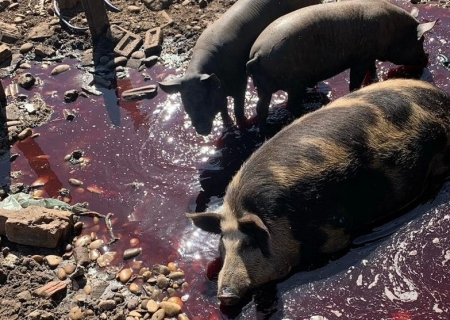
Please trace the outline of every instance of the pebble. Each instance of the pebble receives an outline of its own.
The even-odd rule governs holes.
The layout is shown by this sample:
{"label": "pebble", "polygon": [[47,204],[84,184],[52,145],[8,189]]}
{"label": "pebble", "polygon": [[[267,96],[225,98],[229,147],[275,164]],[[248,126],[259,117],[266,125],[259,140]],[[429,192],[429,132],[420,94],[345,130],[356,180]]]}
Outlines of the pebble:
{"label": "pebble", "polygon": [[173,296],[171,297],[166,301],[173,302],[179,305],[181,309],[183,307],[183,303],[181,299],[182,298],[180,298],[176,296]]}
{"label": "pebble", "polygon": [[176,264],[173,262],[169,262],[167,266],[171,272],[173,272],[177,270]]}
{"label": "pebble", "polygon": [[129,248],[131,249],[126,249],[123,253],[123,258],[124,260],[133,258],[137,256],[142,252],[142,248]]}
{"label": "pebble", "polygon": [[152,300],[148,300],[148,301],[145,307],[146,307],[147,311],[151,313],[155,313],[159,308],[159,306],[157,302],[155,300],[151,299]]}
{"label": "pebble", "polygon": [[168,278],[173,279],[177,279],[183,277],[184,277],[184,272],[180,271],[175,271],[171,272],[168,276]]}
{"label": "pebble", "polygon": [[140,7],[134,5],[130,5],[127,7],[128,11],[129,11],[133,13],[139,13],[141,9],[140,8]]}
{"label": "pebble", "polygon": [[13,22],[16,23],[20,23],[24,21],[24,18],[20,17],[15,17],[17,18],[14,18]]}
{"label": "pebble", "polygon": [[84,183],[80,180],[73,178],[71,178],[68,180],[71,185],[74,186],[79,186],[83,184]]}
{"label": "pebble", "polygon": [[165,311],[162,309],[161,309],[157,311],[152,315],[153,316],[149,319],[154,320],[163,320],[165,316]]}
{"label": "pebble", "polygon": [[97,260],[97,264],[101,267],[105,267],[109,265],[111,265],[110,264],[114,258],[116,254],[116,252],[110,251],[112,252],[107,252],[100,256]]}
{"label": "pebble", "polygon": [[76,307],[71,308],[69,312],[69,318],[72,320],[79,320],[84,318],[84,312],[78,306],[74,306]]}
{"label": "pebble", "polygon": [[19,66],[20,69],[29,69],[31,68],[31,64],[30,63],[26,63],[25,61],[25,63],[21,63]]}
{"label": "pebble", "polygon": [[132,310],[136,309],[139,305],[139,301],[140,300],[136,299],[133,298],[129,300],[127,304],[127,308],[130,310]]}
{"label": "pebble", "polygon": [[174,316],[181,312],[181,308],[177,303],[168,301],[163,301],[160,303],[160,307],[164,310],[165,314],[166,315],[170,317]]}
{"label": "pebble", "polygon": [[89,252],[89,257],[91,261],[96,261],[101,255],[101,254],[98,249],[94,249]]}
{"label": "pebble", "polygon": [[83,292],[87,295],[89,295],[92,291],[92,286],[88,284],[85,286],[84,285]]}
{"label": "pebble", "polygon": [[116,303],[115,301],[110,299],[111,300],[100,300],[99,304],[98,302],[98,307],[103,310],[112,310],[116,307]]}
{"label": "pebble", "polygon": [[57,75],[62,73],[65,72],[70,69],[70,65],[66,64],[61,64],[52,69],[51,74],[52,75]]}
{"label": "pebble", "polygon": [[133,294],[137,294],[140,293],[140,289],[138,285],[137,284],[133,282],[133,284],[132,282],[129,286],[129,291],[133,293]]}
{"label": "pebble", "polygon": [[104,243],[105,242],[101,239],[97,239],[95,240],[89,244],[89,248],[93,250],[93,249],[97,249],[101,247]]}
{"label": "pebble", "polygon": [[189,317],[184,313],[182,313],[178,315],[177,320],[189,320]]}
{"label": "pebble", "polygon": [[142,51],[136,51],[132,53],[131,56],[132,58],[137,59],[141,59],[145,58],[145,53]]}
{"label": "pebble", "polygon": [[82,229],[84,224],[82,223],[84,222],[79,221],[75,223],[73,229],[74,234],[79,234],[77,233],[81,232]]}
{"label": "pebble", "polygon": [[46,258],[47,264],[52,268],[54,268],[58,266],[62,261],[62,257],[55,255],[48,255],[44,257]]}
{"label": "pebble", "polygon": [[35,261],[40,264],[42,263],[44,259],[43,256],[39,255],[32,255],[31,258]]}
{"label": "pebble", "polygon": [[167,288],[169,284],[169,280],[167,279],[165,275],[161,274],[157,276],[156,283],[159,288],[163,289]]}
{"label": "pebble", "polygon": [[80,237],[75,241],[75,242],[74,246],[77,247],[86,246],[90,244],[92,240],[91,239],[90,235],[84,235]]}
{"label": "pebble", "polygon": [[67,275],[66,271],[62,268],[58,268],[56,272],[56,274],[59,280],[65,280],[67,277]]}
{"label": "pebble", "polygon": [[142,314],[141,314],[138,312],[134,310],[130,312],[129,313],[128,315],[132,317],[141,318],[142,318]]}
{"label": "pebble", "polygon": [[133,272],[132,269],[128,268],[124,269],[122,269],[119,273],[118,277],[119,277],[120,282],[125,283],[130,279]]}
{"label": "pebble", "polygon": [[30,301],[33,299],[31,294],[30,291],[26,290],[27,291],[23,291],[18,294],[17,294],[16,298],[21,302]]}
{"label": "pebble", "polygon": [[20,53],[24,54],[28,52],[33,49],[34,44],[29,42],[26,43],[25,43],[19,48]]}
{"label": "pebble", "polygon": [[32,135],[33,132],[31,128],[27,128],[25,129],[18,134],[18,138],[19,140],[23,140]]}
{"label": "pebble", "polygon": [[75,270],[76,269],[76,265],[75,264],[70,262],[63,266],[64,271],[68,274],[72,274]]}

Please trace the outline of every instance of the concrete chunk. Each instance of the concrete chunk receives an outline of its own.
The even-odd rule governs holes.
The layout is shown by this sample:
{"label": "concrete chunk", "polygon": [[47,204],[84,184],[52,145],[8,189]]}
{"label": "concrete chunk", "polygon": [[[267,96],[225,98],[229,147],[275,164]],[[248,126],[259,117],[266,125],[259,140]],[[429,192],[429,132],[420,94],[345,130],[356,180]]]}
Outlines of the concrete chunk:
{"label": "concrete chunk", "polygon": [[56,248],[61,241],[67,239],[71,234],[74,222],[72,212],[57,210],[36,206],[30,206],[20,210],[10,210],[0,209],[0,235],[5,235],[10,241],[21,244],[49,248]]}
{"label": "concrete chunk", "polygon": [[122,38],[119,42],[114,49],[114,52],[118,55],[124,56],[125,57],[129,57],[142,43],[142,38],[137,35],[133,33],[129,32],[127,32]]}

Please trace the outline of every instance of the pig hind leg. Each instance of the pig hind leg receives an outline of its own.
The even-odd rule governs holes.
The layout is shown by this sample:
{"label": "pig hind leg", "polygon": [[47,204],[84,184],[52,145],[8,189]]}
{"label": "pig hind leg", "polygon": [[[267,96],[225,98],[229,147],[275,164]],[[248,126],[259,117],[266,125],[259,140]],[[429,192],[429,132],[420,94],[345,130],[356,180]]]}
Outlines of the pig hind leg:
{"label": "pig hind leg", "polygon": [[350,81],[349,90],[352,91],[359,89],[365,81],[366,77],[366,75],[370,75],[370,77],[374,77],[376,74],[376,70],[375,61],[371,61],[371,62],[362,63],[357,65],[352,66],[350,69]]}
{"label": "pig hind leg", "polygon": [[297,87],[294,89],[290,89],[287,91],[288,95],[288,99],[286,107],[295,117],[299,117],[305,113],[304,107],[303,109],[304,100],[306,96],[306,88],[302,87],[301,88]]}
{"label": "pig hind leg", "polygon": [[268,115],[269,106],[271,101],[272,93],[271,91],[265,89],[258,85],[257,90],[258,94],[258,98],[259,98],[256,106],[257,116],[259,128],[262,135],[265,135],[266,129],[266,122]]}
{"label": "pig hind leg", "polygon": [[247,78],[244,74],[243,80],[241,83],[237,84],[237,88],[235,94],[233,95],[234,103],[234,111],[237,124],[240,128],[241,128],[245,127],[246,123],[246,119],[244,111],[245,105],[245,95],[247,82]]}

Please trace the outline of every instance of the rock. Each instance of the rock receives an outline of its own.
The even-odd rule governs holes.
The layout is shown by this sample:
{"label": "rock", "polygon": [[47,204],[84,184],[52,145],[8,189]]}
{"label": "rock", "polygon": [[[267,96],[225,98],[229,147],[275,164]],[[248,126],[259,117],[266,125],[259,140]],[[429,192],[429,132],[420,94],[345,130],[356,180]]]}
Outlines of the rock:
{"label": "rock", "polygon": [[99,266],[100,267],[105,267],[111,264],[117,253],[112,251],[111,252],[107,252],[102,255],[97,259],[97,263]]}
{"label": "rock", "polygon": [[12,56],[12,52],[10,48],[10,47],[5,44],[0,44],[0,63],[8,59]]}
{"label": "rock", "polygon": [[87,247],[75,247],[73,251],[74,257],[77,264],[78,265],[83,266],[85,267],[89,265],[90,263],[89,251]]}
{"label": "rock", "polygon": [[36,57],[40,58],[44,58],[49,57],[55,54],[55,50],[53,48],[46,46],[40,44],[35,47],[35,53]]}
{"label": "rock", "polygon": [[29,314],[28,315],[27,319],[30,320],[51,320],[55,319],[53,314],[50,313],[50,312],[43,310],[35,310]]}
{"label": "rock", "polygon": [[21,34],[19,30],[15,25],[8,23],[0,22],[0,41],[1,41],[5,43],[14,43],[20,39],[22,38]]}
{"label": "rock", "polygon": [[173,0],[143,0],[144,5],[149,9],[153,11],[158,11],[169,8],[169,7],[173,2]]}
{"label": "rock", "polygon": [[91,249],[89,253],[89,257],[91,261],[96,261],[101,255],[100,251],[97,249]]}
{"label": "rock", "polygon": [[25,89],[29,89],[35,84],[36,80],[36,78],[30,73],[24,73],[20,74],[17,80],[19,85]]}
{"label": "rock", "polygon": [[23,54],[24,54],[30,51],[34,46],[34,44],[30,42],[26,42],[28,43],[25,43],[20,47],[19,52]]}
{"label": "rock", "polygon": [[76,265],[74,263],[70,262],[68,263],[67,264],[63,266],[64,271],[69,275],[73,273],[76,269]]}
{"label": "rock", "polygon": [[132,310],[136,309],[139,305],[139,301],[140,300],[136,299],[133,298],[128,301],[127,306],[128,310]]}
{"label": "rock", "polygon": [[141,59],[145,58],[145,53],[142,51],[136,51],[131,54],[131,58],[137,59]]}
{"label": "rock", "polygon": [[66,103],[69,102],[73,102],[77,99],[79,95],[79,91],[75,89],[71,89],[73,90],[67,90],[64,94],[64,100]]}
{"label": "rock", "polygon": [[104,241],[101,239],[98,239],[94,240],[91,244],[90,242],[89,247],[91,250],[100,248],[100,247],[104,245]]}
{"label": "rock", "polygon": [[71,308],[69,312],[69,318],[72,320],[79,320],[84,319],[84,313],[80,307],[76,306],[72,308]]}
{"label": "rock", "polygon": [[67,278],[67,274],[63,268],[58,268],[56,272],[56,274],[59,280],[65,280]]}
{"label": "rock", "polygon": [[23,291],[17,294],[17,299],[21,302],[30,301],[32,300],[32,296],[30,292],[31,291],[25,290],[27,291]]}
{"label": "rock", "polygon": [[189,317],[184,313],[182,313],[178,315],[177,320],[189,320]]}
{"label": "rock", "polygon": [[67,71],[70,69],[70,65],[66,64],[61,64],[52,69],[51,74],[52,75],[57,75]]}
{"label": "rock", "polygon": [[161,274],[159,275],[158,275],[156,283],[157,283],[157,285],[160,289],[164,289],[168,287],[169,283],[169,281],[166,277],[165,275]]}
{"label": "rock", "polygon": [[73,225],[73,213],[69,211],[64,211],[35,206],[31,206],[18,210],[10,210],[0,209],[0,235],[5,235],[10,241],[21,244],[49,248],[56,248],[61,241],[68,239]]}
{"label": "rock", "polygon": [[36,41],[41,41],[51,37],[54,35],[54,28],[47,23],[44,22],[37,25],[31,29],[28,33],[27,38]]}
{"label": "rock", "polygon": [[116,306],[116,302],[113,300],[102,300],[98,303],[98,307],[103,310],[113,310]]}
{"label": "rock", "polygon": [[123,255],[123,259],[125,260],[133,258],[137,256],[142,252],[142,248],[132,248],[124,250]]}
{"label": "rock", "polygon": [[153,320],[163,320],[165,316],[165,311],[162,309],[160,309],[154,313],[150,319]]}
{"label": "rock", "polygon": [[154,313],[159,309],[159,305],[158,304],[155,300],[151,299],[147,302],[146,307],[147,310],[149,311],[147,312]]}
{"label": "rock", "polygon": [[19,133],[17,137],[19,140],[23,140],[27,138],[32,135],[33,132],[31,128],[27,128],[25,129]]}
{"label": "rock", "polygon": [[138,318],[142,318],[142,314],[134,310],[132,311],[130,311],[128,315],[128,316]]}
{"label": "rock", "polygon": [[139,13],[141,9],[140,8],[140,7],[133,5],[129,5],[127,8],[127,10],[131,12],[132,13]]}
{"label": "rock", "polygon": [[160,304],[160,306],[164,311],[166,316],[167,316],[171,317],[176,315],[181,312],[181,308],[177,303],[173,302],[166,301],[162,301]]}
{"label": "rock", "polygon": [[138,285],[137,284],[133,282],[133,284],[132,282],[129,286],[129,291],[134,294],[138,294],[140,293],[140,289]]}
{"label": "rock", "polygon": [[54,268],[58,266],[62,261],[62,257],[55,255],[48,255],[44,257],[48,265],[52,268]]}
{"label": "rock", "polygon": [[118,277],[120,282],[125,283],[130,279],[133,272],[132,269],[128,268],[124,268],[126,269],[123,269],[119,272]]}
{"label": "rock", "polygon": [[39,296],[41,297],[48,298],[52,296],[55,293],[64,289],[66,289],[67,285],[68,284],[62,281],[58,280],[56,281],[52,281],[34,291],[34,294]]}
{"label": "rock", "polygon": [[183,277],[184,277],[184,272],[180,271],[174,271],[172,272],[168,275],[169,280],[170,279],[177,279]]}

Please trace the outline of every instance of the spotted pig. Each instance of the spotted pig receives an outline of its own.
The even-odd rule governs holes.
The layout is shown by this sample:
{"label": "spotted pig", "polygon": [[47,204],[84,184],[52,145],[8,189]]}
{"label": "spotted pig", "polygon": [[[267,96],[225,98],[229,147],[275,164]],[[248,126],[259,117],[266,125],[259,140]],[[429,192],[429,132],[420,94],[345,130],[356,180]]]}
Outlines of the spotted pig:
{"label": "spotted pig", "polygon": [[234,110],[237,122],[241,126],[245,123],[244,106],[247,81],[246,64],[252,44],[264,28],[277,18],[296,9],[310,5],[320,3],[320,0],[239,0],[201,34],[195,45],[190,63],[183,77],[164,81],[159,83],[162,90],[170,94],[180,92],[183,105],[185,110],[191,119],[193,126],[200,135],[208,135],[211,131],[214,118],[220,112],[225,124],[233,123],[227,111],[227,97],[231,96],[234,100]]}
{"label": "spotted pig", "polygon": [[423,34],[432,28],[436,22],[421,23],[413,16],[418,14],[418,10],[413,10],[413,15],[386,1],[378,0],[352,0],[340,2],[314,5],[297,10],[281,17],[270,24],[257,38],[251,49],[247,69],[252,78],[257,89],[259,100],[256,108],[261,129],[264,128],[272,93],[282,89],[288,93],[287,107],[296,113],[302,114],[301,105],[306,89],[345,70],[350,68],[350,91],[360,87],[368,70],[375,74],[375,60],[388,61],[400,65],[427,65],[427,56],[423,47],[424,38]]}
{"label": "spotted pig", "polygon": [[419,80],[387,80],[353,92],[318,110],[306,115],[295,121],[266,142],[246,161],[227,187],[224,202],[218,212],[198,213],[187,213],[195,225],[207,231],[221,235],[219,248],[223,263],[218,279],[218,297],[223,304],[234,304],[250,289],[287,275],[293,267],[319,253],[332,253],[347,247],[357,231],[406,207],[419,197],[428,183],[448,174],[450,166],[450,95],[430,84]]}

